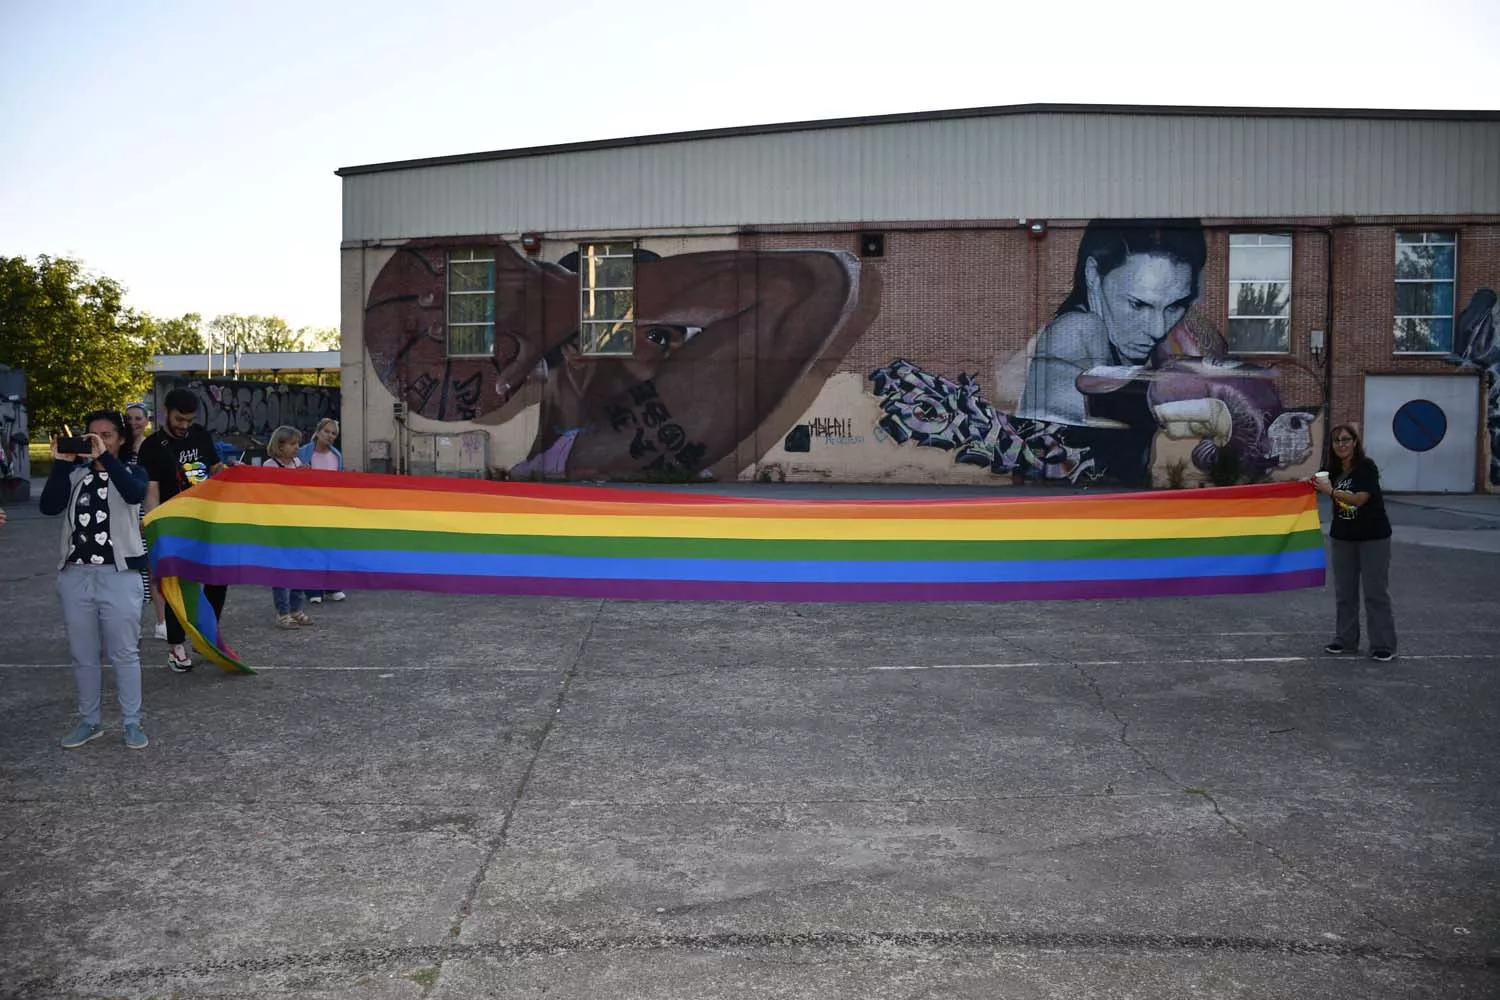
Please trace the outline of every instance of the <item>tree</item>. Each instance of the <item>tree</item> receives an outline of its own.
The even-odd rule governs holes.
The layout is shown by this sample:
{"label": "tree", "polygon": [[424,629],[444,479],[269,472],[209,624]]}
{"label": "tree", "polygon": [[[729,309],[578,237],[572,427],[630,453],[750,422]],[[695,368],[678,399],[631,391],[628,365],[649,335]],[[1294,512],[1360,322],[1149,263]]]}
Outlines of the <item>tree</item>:
{"label": "tree", "polygon": [[230,352],[264,352],[301,351],[309,348],[303,340],[303,331],[293,331],[282,317],[276,316],[226,314],[215,317],[209,324],[210,344],[215,351],[224,351],[226,343]]}
{"label": "tree", "polygon": [[76,424],[87,411],[104,406],[118,407],[143,395],[150,385],[150,350],[148,320],[123,306],[123,288],[110,278],[88,273],[77,260],[41,255],[34,265],[22,257],[0,257],[0,361],[28,372],[28,403],[32,427],[43,431],[65,423]]}
{"label": "tree", "polygon": [[205,353],[206,347],[202,329],[202,319],[199,313],[187,313],[179,318],[167,319],[146,315],[148,336],[153,354],[172,355],[199,354]]}
{"label": "tree", "polygon": [[310,349],[321,350],[339,350],[341,346],[341,331],[335,327],[303,327],[298,329],[297,335]]}

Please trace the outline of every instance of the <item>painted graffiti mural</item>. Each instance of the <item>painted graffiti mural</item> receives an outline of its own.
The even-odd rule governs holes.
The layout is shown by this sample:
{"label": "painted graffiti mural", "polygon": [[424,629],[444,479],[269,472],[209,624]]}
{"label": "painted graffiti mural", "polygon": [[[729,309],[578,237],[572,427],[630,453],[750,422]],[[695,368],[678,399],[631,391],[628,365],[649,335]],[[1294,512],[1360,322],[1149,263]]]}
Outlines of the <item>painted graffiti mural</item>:
{"label": "painted graffiti mural", "polygon": [[158,375],[155,384],[155,413],[164,413],[164,396],[174,388],[187,388],[199,399],[198,421],[217,439],[245,444],[252,442],[264,445],[278,426],[286,425],[300,429],[308,440],[324,417],[339,419],[342,392],[339,387],[224,379],[193,379]]}
{"label": "painted graffiti mural", "polygon": [[[1253,364],[1233,359],[1200,298],[1209,255],[1205,228],[1196,220],[1094,221],[1052,245],[1017,243],[1015,234],[976,232],[950,238],[1001,247],[1002,265],[980,272],[956,254],[966,274],[950,276],[935,262],[915,297],[882,301],[893,258],[868,259],[832,246],[839,234],[743,234],[696,251],[692,237],[660,241],[667,255],[627,243],[608,244],[604,254],[558,250],[555,261],[523,253],[498,236],[415,240],[382,254],[367,290],[363,334],[371,375],[401,404],[419,433],[449,433],[424,422],[490,428],[490,474],[516,478],[607,479],[780,477],[986,481],[980,477],[1144,484],[1171,462],[1211,478],[1227,467],[1245,481],[1290,474],[1315,455],[1323,378],[1288,355]],[[588,308],[604,263],[618,270],[618,329],[606,333]],[[1027,294],[1009,294],[1024,275],[1051,275]],[[928,335],[924,322],[960,330],[953,337]],[[986,282],[992,282],[1006,305],[990,309]],[[934,359],[971,358],[963,368]],[[585,350],[607,342],[618,354]],[[1067,259],[1045,264],[1053,247]],[[948,287],[972,290],[946,299]]]}
{"label": "painted graffiti mural", "polygon": [[975,375],[961,374],[956,382],[899,359],[869,376],[884,413],[880,427],[896,441],[952,450],[956,463],[985,466],[998,473],[1077,482],[1106,477],[1128,484],[1149,485],[1156,435],[1197,442],[1191,454],[1193,464],[1204,473],[1228,457],[1244,477],[1255,479],[1305,461],[1312,453],[1315,412],[1283,408],[1275,370],[1227,359],[1225,339],[1193,312],[1208,252],[1202,227],[1193,221],[1097,220],[1087,225],[1077,252],[1072,288],[1053,316],[1024,349],[1024,384],[1013,412],[1003,412],[988,402]]}
{"label": "painted graffiti mural", "polygon": [[1500,486],[1500,297],[1491,288],[1479,288],[1459,316],[1452,360],[1459,365],[1485,371],[1488,381],[1486,417],[1490,454],[1488,477],[1490,486]]}
{"label": "painted graffiti mural", "polygon": [[781,438],[810,407],[820,387],[879,312],[879,277],[850,253],[830,250],[708,251],[663,257],[637,249],[633,264],[633,351],[619,356],[584,356],[580,339],[580,284],[575,253],[554,264],[527,259],[499,238],[483,242],[484,261],[493,260],[493,352],[483,357],[448,357],[448,243],[417,241],[404,246],[382,269],[371,287],[365,318],[365,339],[375,375],[411,412],[433,420],[501,423],[533,403],[540,406],[538,429],[524,460],[509,471],[513,477],[607,477],[696,474],[724,462],[731,477],[740,445],[757,433]]}
{"label": "painted graffiti mural", "polygon": [[29,429],[26,401],[26,377],[23,371],[0,366],[0,499],[8,501],[27,500],[30,495],[30,466],[27,446]]}

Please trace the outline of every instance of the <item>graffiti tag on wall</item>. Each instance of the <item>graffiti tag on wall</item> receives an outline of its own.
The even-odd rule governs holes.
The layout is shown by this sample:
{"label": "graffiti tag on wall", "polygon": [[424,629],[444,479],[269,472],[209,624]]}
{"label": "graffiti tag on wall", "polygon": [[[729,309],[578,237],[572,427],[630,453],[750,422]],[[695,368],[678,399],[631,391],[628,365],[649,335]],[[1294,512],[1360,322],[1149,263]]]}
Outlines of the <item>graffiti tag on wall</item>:
{"label": "graffiti tag on wall", "polygon": [[1052,319],[1028,344],[1025,385],[1013,413],[1001,412],[985,399],[976,376],[961,373],[957,383],[900,359],[869,376],[885,415],[879,425],[893,440],[952,450],[955,462],[987,467],[994,472],[1076,482],[1105,476],[1128,484],[1149,485],[1156,434],[1193,441],[1192,463],[1205,473],[1228,457],[1246,478],[1258,478],[1306,460],[1311,454],[1314,413],[1283,408],[1275,370],[1226,359],[1224,338],[1189,313],[1198,297],[1207,251],[1203,229],[1198,221],[1094,220],[1086,228],[1077,253],[1073,286]]}
{"label": "graffiti tag on wall", "polygon": [[579,337],[580,288],[575,253],[556,264],[529,260],[497,237],[480,239],[494,266],[492,282],[493,349],[484,357],[448,357],[447,240],[413,240],[385,264],[372,286],[365,315],[365,341],[376,376],[414,412],[438,421],[501,421],[519,413],[528,383],[540,398],[540,421],[526,460],[510,470],[511,475],[579,478],[694,474],[737,459],[740,446],[758,435],[774,439],[785,435],[879,310],[879,277],[848,252],[829,250],[736,250],[689,253],[663,257],[637,249],[633,263],[632,352],[621,356],[584,356]]}
{"label": "graffiti tag on wall", "polygon": [[155,382],[156,413],[164,413],[165,394],[175,388],[185,388],[193,392],[200,402],[197,420],[217,439],[239,439],[264,444],[277,427],[287,425],[301,430],[305,439],[310,439],[320,420],[326,417],[339,419],[342,392],[339,387],[223,379],[191,379],[159,375]]}
{"label": "graffiti tag on wall", "polygon": [[28,416],[26,402],[26,375],[17,369],[0,370],[0,496],[7,500],[24,500],[30,497],[30,466],[27,445],[29,438]]}
{"label": "graffiti tag on wall", "polygon": [[1500,486],[1500,297],[1490,288],[1479,288],[1459,316],[1452,359],[1458,365],[1485,370],[1488,381],[1486,419],[1490,448],[1489,485]]}

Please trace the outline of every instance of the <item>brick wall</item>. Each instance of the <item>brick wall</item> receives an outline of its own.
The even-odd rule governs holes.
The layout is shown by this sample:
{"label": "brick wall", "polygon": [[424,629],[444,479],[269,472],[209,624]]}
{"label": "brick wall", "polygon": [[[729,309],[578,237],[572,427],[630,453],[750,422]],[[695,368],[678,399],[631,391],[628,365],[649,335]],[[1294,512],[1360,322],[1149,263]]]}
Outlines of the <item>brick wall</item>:
{"label": "brick wall", "polygon": [[[1445,358],[1395,355],[1393,345],[1395,234],[1398,229],[1443,228],[1460,232],[1457,306],[1460,310],[1478,287],[1500,287],[1500,224],[1451,218],[1384,224],[1323,220],[1206,220],[1208,253],[1196,314],[1221,333],[1228,330],[1228,233],[1250,229],[1282,229],[1294,232],[1291,350],[1287,355],[1256,356],[1254,360],[1280,368],[1285,404],[1295,407],[1323,405],[1328,375],[1324,366],[1332,358],[1331,403],[1334,422],[1361,420],[1365,374],[1458,374]],[[883,228],[873,223],[865,229],[885,232],[885,257],[863,262],[882,274],[884,290],[881,317],[848,355],[841,369],[866,374],[900,357],[949,376],[975,372],[990,391],[996,357],[1022,350],[1070,291],[1083,223],[1052,223],[1043,239],[1032,239],[1022,227]],[[857,230],[812,230],[745,234],[740,245],[758,249],[809,247],[858,250]],[[1316,358],[1309,347],[1313,330],[1325,331],[1326,354]],[[1328,313],[1328,258],[1330,239],[1334,253],[1331,325]]]}

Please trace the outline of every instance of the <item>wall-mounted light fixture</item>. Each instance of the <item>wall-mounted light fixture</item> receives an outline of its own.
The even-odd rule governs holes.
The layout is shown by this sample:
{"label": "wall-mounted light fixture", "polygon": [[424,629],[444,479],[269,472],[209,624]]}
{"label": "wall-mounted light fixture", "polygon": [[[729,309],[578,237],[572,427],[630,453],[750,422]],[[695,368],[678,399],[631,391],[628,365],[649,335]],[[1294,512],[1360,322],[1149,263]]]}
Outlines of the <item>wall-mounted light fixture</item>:
{"label": "wall-mounted light fixture", "polygon": [[1045,237],[1048,228],[1047,223],[1043,220],[1032,220],[1027,223],[1027,227],[1028,235],[1033,239],[1041,239]]}
{"label": "wall-mounted light fixture", "polygon": [[1309,335],[1309,349],[1314,360],[1321,360],[1325,349],[1325,335],[1322,329],[1311,331]]}
{"label": "wall-mounted light fixture", "polygon": [[540,254],[542,247],[542,234],[535,232],[526,232],[521,234],[521,242],[523,250],[530,256],[536,256]]}

